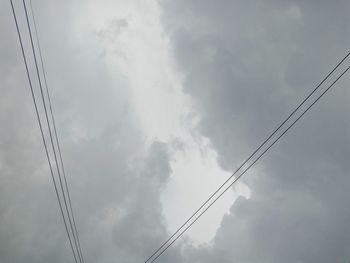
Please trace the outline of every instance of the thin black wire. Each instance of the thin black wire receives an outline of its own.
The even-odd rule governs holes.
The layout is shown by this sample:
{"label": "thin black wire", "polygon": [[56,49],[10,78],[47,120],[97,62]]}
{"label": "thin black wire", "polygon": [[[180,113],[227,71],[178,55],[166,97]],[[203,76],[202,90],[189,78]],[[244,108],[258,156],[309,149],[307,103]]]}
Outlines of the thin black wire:
{"label": "thin black wire", "polygon": [[260,145],[234,172],[203,204],[176,230],[167,240],[163,242],[161,246],[144,262],[146,263],[164,247],[182,228],[201,210],[215,195],[219,192],[246,163],[249,162],[252,157],[272,138],[289,119],[298,111],[300,107],[304,105],[306,101],[310,98],[338,67],[349,57],[350,53],[350,51],[332,70],[312,91],[289,115]]}
{"label": "thin black wire", "polygon": [[49,107],[53,125],[55,138],[59,155],[60,162],[63,174],[64,181],[68,199],[69,206],[72,217],[74,229],[78,244],[80,256],[81,256],[83,263],[84,261],[83,254],[81,248],[79,236],[75,220],[70,194],[67,181],[66,176],[65,168],[62,156],[59,140],[58,138],[56,124],[53,112],[52,101],[51,103],[51,98],[47,82],[46,72],[43,60],[43,58],[40,44],[38,31],[34,13],[34,10],[32,5],[32,1],[30,0],[29,2],[33,21],[36,39],[38,46],[39,56],[42,70],[43,74],[45,87],[48,100],[49,104]]}
{"label": "thin black wire", "polygon": [[158,259],[174,242],[178,239],[196,222],[213,204],[236,182],[265,154],[281,137],[289,131],[289,129],[293,127],[296,122],[300,120],[311,107],[320,100],[334,84],[350,69],[350,65],[343,72],[322,94],[309,106],[307,108],[284,132],[266,149],[256,158],[254,162],[247,167],[227,188],[225,188],[223,192],[211,202],[209,206],[197,216],[193,222],[182,231],[179,235],[154,258],[151,262],[151,263]]}
{"label": "thin black wire", "polygon": [[28,14],[25,2],[25,0],[22,0],[22,1],[24,8],[26,17],[27,25],[29,33],[32,50],[33,55],[35,64],[36,71],[39,83],[40,91],[41,96],[44,108],[45,116],[48,127],[51,144],[53,149],[54,157],[58,174],[59,178],[60,185],[63,198],[65,207],[67,214],[69,223],[72,233],[75,246],[78,253],[79,261],[82,263],[82,260],[80,255],[78,246],[74,231],[74,230],[70,214],[63,185],[62,178],[59,166],[55,147],[52,134],[51,127],[49,120],[48,115],[46,104],[43,91],[41,79],[38,66],[33,40]]}
{"label": "thin black wire", "polygon": [[64,214],[60,197],[58,191],[56,180],[55,180],[51,162],[50,159],[48,149],[45,138],[37,105],[33,89],[33,87],[29,71],[27,61],[24,50],[22,39],[19,28],[16,13],[13,5],[13,1],[11,0],[10,0],[12,11],[14,17],[16,28],[20,43],[23,58],[26,70],[26,72],[29,83],[31,94],[33,101],[37,118],[45,150],[46,155],[50,170],[52,180],[54,185],[56,196],[58,200],[60,210],[68,237],[69,241],[73,254],[75,262],[77,263],[77,259],[75,253],[70,235],[67,224]]}

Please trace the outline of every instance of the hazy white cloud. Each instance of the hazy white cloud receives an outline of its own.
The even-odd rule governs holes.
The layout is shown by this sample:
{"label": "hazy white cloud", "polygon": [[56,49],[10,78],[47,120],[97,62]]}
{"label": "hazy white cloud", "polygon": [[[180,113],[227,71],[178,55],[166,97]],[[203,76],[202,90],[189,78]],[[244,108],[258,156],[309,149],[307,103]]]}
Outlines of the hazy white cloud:
{"label": "hazy white cloud", "polygon": [[[230,175],[218,166],[215,153],[207,139],[196,131],[198,117],[191,99],[182,89],[182,75],[177,69],[169,39],[163,31],[163,27],[160,20],[161,16],[161,11],[156,1],[145,2],[143,1],[115,2],[107,8],[105,3],[92,1],[90,11],[92,26],[96,31],[105,47],[104,56],[110,67],[121,73],[128,80],[132,107],[134,108],[141,127],[145,135],[147,143],[151,143],[155,140],[168,143],[174,153],[171,163],[172,170],[171,179],[163,191],[162,197],[165,214],[170,230],[174,230],[187,217],[207,198],[208,193],[213,192],[222,179]],[[228,211],[233,197],[228,195],[210,216],[210,225],[205,232],[201,231],[189,231],[190,236],[199,242],[208,241],[213,237],[224,213]],[[194,186],[200,184],[207,187],[201,187],[194,192]],[[208,220],[203,220],[201,224],[208,224]],[[180,143],[184,147],[177,147]]]}

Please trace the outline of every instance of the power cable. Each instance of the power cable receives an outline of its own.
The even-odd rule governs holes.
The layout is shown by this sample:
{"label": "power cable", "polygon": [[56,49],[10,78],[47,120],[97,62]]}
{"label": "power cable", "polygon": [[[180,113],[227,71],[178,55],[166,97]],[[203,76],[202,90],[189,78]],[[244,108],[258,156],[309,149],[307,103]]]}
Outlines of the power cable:
{"label": "power cable", "polygon": [[73,254],[75,262],[78,263],[75,253],[70,235],[67,224],[64,214],[60,197],[57,186],[56,180],[55,180],[52,166],[51,161],[49,155],[48,149],[45,138],[41,121],[37,104],[36,99],[34,93],[32,82],[29,71],[28,66],[27,60],[25,55],[24,48],[21,35],[18,24],[16,13],[13,5],[13,1],[11,0],[10,0],[12,11],[14,17],[17,33],[18,35],[21,48],[22,55],[24,62],[27,76],[29,83],[31,94],[33,101],[37,118],[45,150],[46,155],[50,170],[52,180],[54,185],[56,196],[58,200],[60,210],[63,220],[66,231],[69,241]]}
{"label": "power cable", "polygon": [[42,84],[38,66],[35,49],[29,19],[27,10],[25,2],[25,0],[22,0],[25,12],[27,24],[28,32],[29,30],[30,41],[32,49],[36,71],[39,83],[40,91],[41,96],[44,108],[46,122],[48,127],[49,135],[51,144],[53,149],[54,157],[58,174],[61,190],[68,219],[69,223],[72,233],[75,246],[78,253],[78,256],[81,263],[83,263],[80,255],[78,246],[73,226],[72,221],[68,207],[66,195],[64,190],[62,178],[60,169],[58,163],[57,155],[53,139],[51,127],[50,122],[48,117],[48,113],[44,96]]}
{"label": "power cable", "polygon": [[56,124],[53,112],[52,101],[51,103],[51,98],[47,82],[46,72],[42,54],[40,42],[39,37],[34,11],[31,0],[29,0],[32,17],[34,26],[34,30],[38,47],[39,55],[44,81],[49,107],[51,117],[53,125],[53,129],[58,151],[58,155],[60,160],[61,167],[63,174],[64,181],[68,199],[69,206],[72,218],[73,224],[74,229],[77,240],[79,251],[81,257],[83,262],[84,262],[83,254],[81,248],[79,236],[76,224],[73,210],[72,205],[67,179],[66,173],[61,151],[59,140],[58,138]]}
{"label": "power cable", "polygon": [[[295,113],[314,93],[325,81],[344,61],[350,54],[349,52],[336,66],[321,82],[302,102],[278,127],[248,158],[212,195],[191,215],[181,227],[156,250],[145,262],[146,263],[156,255],[176,234],[197,214],[226,184],[255,154],[267,143],[270,139]],[[299,118],[295,121],[268,147],[250,166],[229,185],[207,208],[187,227],[180,233],[178,237],[162,250],[151,262],[153,262],[171,246],[190,226],[204,213],[215,203],[218,198],[219,198],[254,164],[265,154],[267,150],[271,148],[296,122],[326,93],[348,70],[348,68],[326,89],[326,91],[319,96],[302,114]]]}

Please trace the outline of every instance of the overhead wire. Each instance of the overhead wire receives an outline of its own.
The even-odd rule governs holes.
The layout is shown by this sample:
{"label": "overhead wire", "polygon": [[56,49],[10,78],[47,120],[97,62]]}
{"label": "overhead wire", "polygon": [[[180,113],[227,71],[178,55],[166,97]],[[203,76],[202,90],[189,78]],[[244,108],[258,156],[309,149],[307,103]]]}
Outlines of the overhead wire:
{"label": "overhead wire", "polygon": [[346,56],[341,59],[338,63],[327,75],[308,95],[288,116],[271,134],[267,137],[249,157],[241,164],[229,178],[227,178],[225,182],[221,184],[221,186],[212,194],[210,196],[188,219],[166,240],[162,244],[149,258],[144,262],[146,263],[160,251],[178,232],[197,214],[215,195],[234,177],[242,167],[248,163],[254,156],[284,125],[305,103],[319,88],[334,72],[350,55],[350,51]]}
{"label": "overhead wire", "polygon": [[66,173],[61,151],[60,143],[58,137],[55,118],[54,119],[53,108],[51,98],[47,81],[46,72],[42,54],[37,25],[36,21],[33,7],[32,0],[29,0],[33,23],[36,40],[38,47],[40,62],[43,76],[44,80],[44,84],[48,101],[50,113],[52,121],[53,127],[53,131],[55,138],[56,143],[61,167],[62,170],[65,187],[67,194],[69,207],[73,223],[74,232],[77,240],[78,247],[78,251],[83,263],[84,259],[83,254],[81,248],[80,240],[75,220],[69,188],[68,186]]}
{"label": "overhead wire", "polygon": [[349,65],[342,73],[321,95],[294,121],[279,137],[266,149],[256,158],[254,162],[247,167],[232,183],[228,185],[220,195],[216,197],[212,203],[196,217],[194,221],[191,222],[189,226],[188,226],[167,246],[150,262],[152,262],[156,261],[168,248],[186,232],[204,213],[223,195],[231,186],[235,183],[263,156],[281,137],[285,135],[294,124],[301,119],[304,115],[323,95],[327,93],[330,88],[350,69]]}
{"label": "overhead wire", "polygon": [[31,28],[30,24],[27,10],[25,0],[22,0],[23,5],[25,13],[28,31],[29,33],[31,46],[34,60],[35,67],[39,84],[41,97],[44,108],[45,117],[48,128],[51,145],[53,150],[54,158],[56,166],[59,179],[60,186],[67,215],[70,228],[72,232],[74,244],[78,254],[79,260],[82,263],[83,263],[82,259],[79,252],[79,247],[77,243],[77,239],[76,239],[73,225],[69,209],[68,207],[66,194],[64,190],[63,182],[61,172],[59,167],[57,155],[55,145],[53,140],[52,131],[52,130],[48,116],[48,113],[41,80],[38,64],[35,49],[32,34]]}
{"label": "overhead wire", "polygon": [[30,75],[27,59],[25,54],[24,47],[21,35],[15,10],[13,3],[13,0],[10,0],[11,7],[15,22],[17,32],[19,39],[22,55],[24,62],[27,76],[30,88],[32,98],[37,118],[42,139],[44,146],[47,159],[49,166],[51,177],[53,182],[56,195],[59,205],[60,210],[63,220],[65,228],[69,241],[72,251],[75,263],[78,263],[75,251],[73,245],[72,241],[65,216],[63,211],[62,202],[59,193],[56,180],[54,174],[46,141],[42,124],[34,91],[32,81]]}
{"label": "overhead wire", "polygon": [[[194,221],[179,234],[169,245],[165,247],[165,246],[183,227],[187,225],[204,206],[215,196],[244,165],[248,163],[248,162],[276,133],[298,110],[318,89],[341,64],[349,57],[350,53],[348,53],[333,69],[299,105],[292,112],[274,131],[243,163],[203,204],[174,232],[145,262],[146,263],[149,261],[154,262],[161,255],[184,233],[214,204],[234,183],[238,181],[240,177],[248,171],[269,149],[291,128],[312,106],[349,70],[349,66],[318,98],[286,129],[262,154],[260,154],[254,162],[245,169],[222,193],[202,212],[196,217]],[[159,253],[157,252],[162,251]],[[158,255],[155,257],[153,256]]]}

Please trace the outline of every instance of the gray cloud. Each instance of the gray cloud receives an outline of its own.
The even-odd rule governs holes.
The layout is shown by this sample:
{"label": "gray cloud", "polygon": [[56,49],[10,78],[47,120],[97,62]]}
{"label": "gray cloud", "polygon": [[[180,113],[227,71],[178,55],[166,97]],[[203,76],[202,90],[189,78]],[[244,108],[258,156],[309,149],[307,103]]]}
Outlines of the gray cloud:
{"label": "gray cloud", "polygon": [[[110,27],[100,33],[81,31],[82,2],[61,1],[53,6],[50,1],[41,3],[37,13],[38,21],[50,21],[49,25],[40,23],[42,43],[66,167],[68,172],[72,198],[86,262],[142,262],[168,235],[159,196],[171,172],[169,164],[173,154],[167,144],[155,142],[147,148],[136,116],[131,106],[128,80],[116,71],[109,71],[104,59],[105,51],[100,41],[101,33],[111,35],[110,42],[129,24],[117,17]],[[271,130],[276,126],[347,50],[349,39],[347,16],[349,5],[347,1],[267,1],[259,3],[255,1],[162,1],[164,31],[170,38],[179,69],[184,75],[184,89],[192,98],[201,120],[197,128],[199,133],[208,137],[218,151],[220,165],[228,171],[238,165]],[[230,213],[224,216],[220,227],[210,245],[195,247],[185,240],[168,251],[162,262],[347,262],[350,258],[348,247],[350,243],[348,225],[350,214],[347,206],[349,179],[349,117],[349,77],[347,77],[301,121],[289,135],[262,160],[255,170],[245,178],[252,191],[250,200],[242,198],[232,205]],[[51,183],[26,79],[9,4],[0,0],[0,30],[5,36],[0,43],[0,76],[2,81],[0,103],[0,262],[71,262],[72,258]]]}
{"label": "gray cloud", "polygon": [[[224,169],[231,170],[241,162],[321,79],[348,51],[349,35],[347,20],[349,5],[347,1],[326,2],[304,1],[165,1],[160,1],[163,9],[163,23],[172,43],[180,71],[185,75],[184,89],[194,100],[201,116],[199,130],[212,141],[219,154],[219,161]],[[230,213],[223,218],[222,223],[210,247],[188,250],[188,262],[345,262],[350,260],[348,223],[350,216],[347,206],[349,179],[348,159],[350,146],[349,136],[350,126],[348,115],[349,107],[349,77],[345,77],[329,95],[325,98],[262,160],[253,173],[249,173],[245,179],[253,192],[250,200],[241,199],[232,206]]]}

